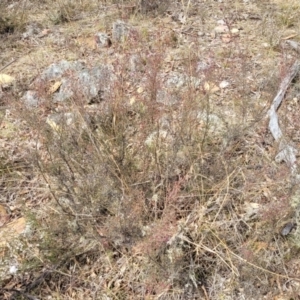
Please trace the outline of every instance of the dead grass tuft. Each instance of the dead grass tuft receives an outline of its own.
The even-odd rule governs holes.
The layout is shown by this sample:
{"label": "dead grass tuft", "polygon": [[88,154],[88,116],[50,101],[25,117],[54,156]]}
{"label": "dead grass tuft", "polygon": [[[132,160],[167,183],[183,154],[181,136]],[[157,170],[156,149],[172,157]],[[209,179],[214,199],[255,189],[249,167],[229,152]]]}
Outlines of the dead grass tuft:
{"label": "dead grass tuft", "polygon": [[[133,28],[127,38],[108,49],[89,49],[92,60],[85,57],[87,65],[94,67],[100,56],[112,65],[114,82],[107,99],[86,99],[80,86],[74,81],[74,95],[64,102],[54,103],[47,82],[39,81],[36,94],[44,99],[36,108],[25,107],[15,86],[2,90],[5,103],[13,103],[13,107],[2,117],[1,130],[13,125],[18,134],[5,136],[1,141],[5,150],[0,158],[1,200],[11,211],[10,217],[26,216],[28,227],[18,240],[4,245],[1,274],[12,274],[2,279],[3,299],[23,298],[96,299],[257,299],[286,293],[293,298],[297,293],[298,271],[289,266],[296,260],[299,249],[299,230],[295,227],[284,237],[281,232],[286,223],[298,218],[299,197],[295,183],[290,180],[290,169],[282,164],[273,162],[278,150],[268,131],[265,116],[280,81],[285,75],[294,56],[282,47],[278,54],[273,46],[281,39],[267,25],[272,23],[279,31],[291,26],[298,20],[280,20],[277,13],[291,8],[279,2],[269,15],[264,15],[262,9],[266,3],[238,4],[234,12],[229,4],[218,5],[213,1],[208,1],[231,32],[210,32],[215,23],[204,20],[209,14],[197,23],[199,34],[189,30],[185,20],[193,19],[192,8],[200,9],[195,1],[181,1],[180,31],[176,26],[170,39],[165,39],[164,24],[151,28]],[[100,6],[119,14],[124,4],[103,1],[99,3],[60,1],[53,2],[54,24],[67,27]],[[296,119],[298,110],[287,108],[283,111],[288,116],[283,129],[291,141],[296,132],[288,121],[290,116]],[[72,55],[83,55],[82,46],[68,41],[67,45],[72,48]],[[246,17],[241,12],[252,9],[261,15],[259,26],[255,27],[257,16]],[[143,0],[145,13],[159,8]],[[292,84],[289,94],[298,93]],[[18,271],[14,274],[12,266],[17,266]]]}

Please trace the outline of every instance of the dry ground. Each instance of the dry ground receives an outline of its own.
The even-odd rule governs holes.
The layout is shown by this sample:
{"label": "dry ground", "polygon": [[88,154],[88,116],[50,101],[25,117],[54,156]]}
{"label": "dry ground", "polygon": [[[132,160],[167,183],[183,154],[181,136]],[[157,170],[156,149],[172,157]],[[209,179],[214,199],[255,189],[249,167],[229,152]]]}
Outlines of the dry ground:
{"label": "dry ground", "polygon": [[[299,185],[292,179],[289,166],[274,161],[279,148],[268,130],[267,112],[282,80],[299,54],[288,46],[287,40],[299,41],[300,27],[300,5],[297,0],[251,1],[175,0],[149,5],[150,1],[47,1],[2,1],[0,7],[0,72],[16,78],[11,85],[2,84],[1,90],[0,223],[1,245],[0,275],[0,299],[300,299],[299,220]],[[63,59],[83,61],[86,65],[111,64],[118,79],[109,103],[99,106],[87,106],[79,96],[65,103],[52,104],[48,85],[40,86],[40,93],[48,96],[48,102],[35,109],[27,109],[19,99],[38,75],[49,65]],[[292,82],[278,113],[281,127],[286,139],[299,149],[300,85],[298,77]],[[131,26],[132,32],[124,42],[113,42],[110,48],[98,48],[93,37],[98,32],[104,32],[111,36],[113,22],[123,20]],[[47,115],[62,112],[76,111],[80,116],[97,116],[93,124],[85,124],[84,117],[73,127],[64,126],[56,132],[46,123]],[[161,103],[158,96],[169,77],[184,74],[188,80],[173,93],[179,100],[172,104]],[[142,59],[142,70],[131,72],[128,62],[136,54]]]}

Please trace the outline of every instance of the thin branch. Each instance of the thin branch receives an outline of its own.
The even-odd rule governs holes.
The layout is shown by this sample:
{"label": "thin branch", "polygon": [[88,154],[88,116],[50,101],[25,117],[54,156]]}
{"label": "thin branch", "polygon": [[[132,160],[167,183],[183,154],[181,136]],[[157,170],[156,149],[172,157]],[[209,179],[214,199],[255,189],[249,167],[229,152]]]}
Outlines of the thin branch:
{"label": "thin branch", "polygon": [[1,68],[0,69],[0,73],[2,71],[16,61],[18,59],[13,59],[12,61],[8,63],[4,66]]}

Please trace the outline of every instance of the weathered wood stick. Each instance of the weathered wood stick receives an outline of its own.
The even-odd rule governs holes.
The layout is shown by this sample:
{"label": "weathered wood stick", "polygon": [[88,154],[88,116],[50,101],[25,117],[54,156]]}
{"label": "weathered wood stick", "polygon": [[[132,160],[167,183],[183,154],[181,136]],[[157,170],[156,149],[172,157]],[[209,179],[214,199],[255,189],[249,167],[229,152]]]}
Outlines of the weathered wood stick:
{"label": "weathered wood stick", "polygon": [[285,94],[289,86],[299,71],[300,67],[300,62],[297,60],[292,66],[288,73],[281,82],[279,91],[274,99],[272,104],[268,112],[268,116],[270,117],[269,125],[269,129],[275,140],[279,142],[279,149],[280,151],[275,158],[276,162],[285,161],[292,169],[292,171],[295,170],[296,156],[297,150],[288,144],[282,137],[282,132],[279,126],[278,117],[276,112],[283,100]]}

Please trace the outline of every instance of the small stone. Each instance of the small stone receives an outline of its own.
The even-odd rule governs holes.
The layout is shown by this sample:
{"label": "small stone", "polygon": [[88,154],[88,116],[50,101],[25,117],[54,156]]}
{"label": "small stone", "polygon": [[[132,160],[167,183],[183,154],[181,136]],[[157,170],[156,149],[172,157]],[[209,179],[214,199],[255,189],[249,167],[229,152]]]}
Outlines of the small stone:
{"label": "small stone", "polygon": [[103,33],[100,32],[95,34],[95,40],[97,47],[102,48],[110,47],[112,44],[112,43],[108,35],[104,33]]}
{"label": "small stone", "polygon": [[225,81],[222,81],[219,85],[220,88],[223,89],[227,88],[229,86],[229,82],[224,80]]}
{"label": "small stone", "polygon": [[217,24],[220,25],[226,25],[226,22],[222,19],[218,20],[217,19]]}
{"label": "small stone", "polygon": [[285,225],[281,231],[281,235],[286,236],[290,233],[295,226],[296,224],[292,222],[289,222],[286,224]]}
{"label": "small stone", "polygon": [[143,87],[139,87],[137,90],[137,93],[140,94],[144,92],[144,91]]}
{"label": "small stone", "polygon": [[17,266],[13,265],[14,266],[10,266],[9,271],[10,274],[16,274],[18,270]]}
{"label": "small stone", "polygon": [[228,27],[225,25],[219,25],[215,27],[214,30],[215,33],[225,33],[229,31]]}
{"label": "small stone", "polygon": [[270,44],[268,43],[264,43],[261,45],[265,48],[269,48],[270,46]]}

